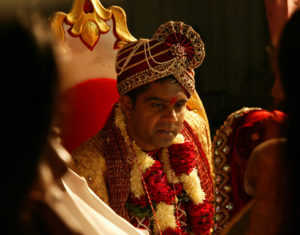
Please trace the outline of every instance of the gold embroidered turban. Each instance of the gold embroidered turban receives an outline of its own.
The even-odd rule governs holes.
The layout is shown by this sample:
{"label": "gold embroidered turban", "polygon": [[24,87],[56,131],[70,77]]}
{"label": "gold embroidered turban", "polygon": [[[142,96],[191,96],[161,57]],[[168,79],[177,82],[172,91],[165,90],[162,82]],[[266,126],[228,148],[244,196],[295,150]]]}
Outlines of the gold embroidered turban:
{"label": "gold embroidered turban", "polygon": [[198,33],[190,26],[180,22],[169,21],[159,27],[151,39],[140,39],[125,46],[118,51],[116,62],[117,82],[117,86],[119,94],[122,95],[136,88],[154,81],[172,74],[190,96],[195,90],[194,69],[201,65],[205,56],[205,52],[204,45]]}

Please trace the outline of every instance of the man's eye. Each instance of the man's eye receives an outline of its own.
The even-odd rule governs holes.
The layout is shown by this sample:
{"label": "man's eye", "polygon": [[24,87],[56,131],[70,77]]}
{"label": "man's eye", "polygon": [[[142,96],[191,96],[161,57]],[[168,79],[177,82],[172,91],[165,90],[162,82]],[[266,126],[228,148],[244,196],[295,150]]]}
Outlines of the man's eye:
{"label": "man's eye", "polygon": [[180,109],[184,107],[186,103],[184,102],[182,102],[175,105],[176,110],[177,109]]}
{"label": "man's eye", "polygon": [[152,107],[156,109],[160,109],[163,108],[163,105],[158,103],[152,103],[151,106]]}

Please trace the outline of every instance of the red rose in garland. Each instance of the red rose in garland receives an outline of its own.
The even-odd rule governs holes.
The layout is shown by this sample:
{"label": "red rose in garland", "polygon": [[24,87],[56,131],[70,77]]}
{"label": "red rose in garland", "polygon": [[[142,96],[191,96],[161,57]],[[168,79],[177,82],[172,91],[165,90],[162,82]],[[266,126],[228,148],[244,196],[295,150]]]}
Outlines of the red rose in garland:
{"label": "red rose in garland", "polygon": [[165,230],[162,234],[163,235],[182,235],[183,234],[179,228],[175,229],[173,229],[169,228]]}
{"label": "red rose in garland", "polygon": [[172,167],[174,170],[176,175],[178,176],[184,173],[188,174],[192,171],[195,166],[196,162],[195,155],[195,151],[194,146],[190,141],[186,140],[184,143],[180,144],[174,144],[169,147],[170,162]]}
{"label": "red rose in garland", "polygon": [[151,196],[151,199],[156,203],[158,203],[162,201],[168,204],[172,204],[175,198],[175,193],[168,184],[168,182],[165,174],[161,168],[161,163],[160,165],[159,161],[155,161],[155,162],[146,172],[145,171],[144,178],[146,185],[148,191]]}
{"label": "red rose in garland", "polygon": [[178,184],[174,184],[173,187],[174,190],[176,195],[180,195],[182,193],[183,187],[181,183],[176,183]]}
{"label": "red rose in garland", "polygon": [[203,203],[196,205],[194,203],[190,202],[187,207],[187,209],[189,217],[190,226],[193,232],[197,234],[209,234],[213,224],[214,209],[210,203],[209,203],[205,200]]}
{"label": "red rose in garland", "polygon": [[148,199],[146,196],[147,195],[143,195],[139,197],[141,198],[134,197],[131,193],[129,200],[129,202],[137,206],[139,206],[143,208],[147,206],[149,204]]}
{"label": "red rose in garland", "polygon": [[188,235],[188,233],[184,231],[180,228],[179,221],[176,222],[178,227],[176,229],[168,228],[162,232],[162,235]]}

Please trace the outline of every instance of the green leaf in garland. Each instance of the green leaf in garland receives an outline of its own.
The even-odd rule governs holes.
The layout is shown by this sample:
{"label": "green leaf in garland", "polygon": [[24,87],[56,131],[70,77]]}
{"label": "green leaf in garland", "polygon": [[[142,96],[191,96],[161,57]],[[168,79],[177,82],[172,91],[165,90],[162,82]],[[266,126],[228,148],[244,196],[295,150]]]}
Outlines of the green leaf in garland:
{"label": "green leaf in garland", "polygon": [[[147,217],[151,217],[153,214],[152,210],[150,206],[151,205],[149,205],[145,207],[144,208],[127,202],[126,205],[125,205],[128,210],[129,214],[136,217],[140,219]],[[153,203],[154,208],[155,208],[155,204]]]}
{"label": "green leaf in garland", "polygon": [[184,191],[183,190],[181,194],[177,196],[178,198],[178,204],[184,203],[189,201],[190,199],[190,198],[186,192]]}

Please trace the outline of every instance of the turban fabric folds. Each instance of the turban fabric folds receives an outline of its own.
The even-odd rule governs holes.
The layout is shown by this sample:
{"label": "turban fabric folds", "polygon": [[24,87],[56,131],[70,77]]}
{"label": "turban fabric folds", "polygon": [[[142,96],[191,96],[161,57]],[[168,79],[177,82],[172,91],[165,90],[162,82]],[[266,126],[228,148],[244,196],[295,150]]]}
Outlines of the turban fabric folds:
{"label": "turban fabric folds", "polygon": [[122,95],[136,88],[170,75],[173,75],[189,96],[195,91],[194,69],[201,65],[205,57],[205,52],[204,45],[198,33],[190,26],[180,22],[169,21],[158,28],[151,39],[140,39],[129,44],[121,48],[118,52],[116,60],[117,86],[119,94]]}

